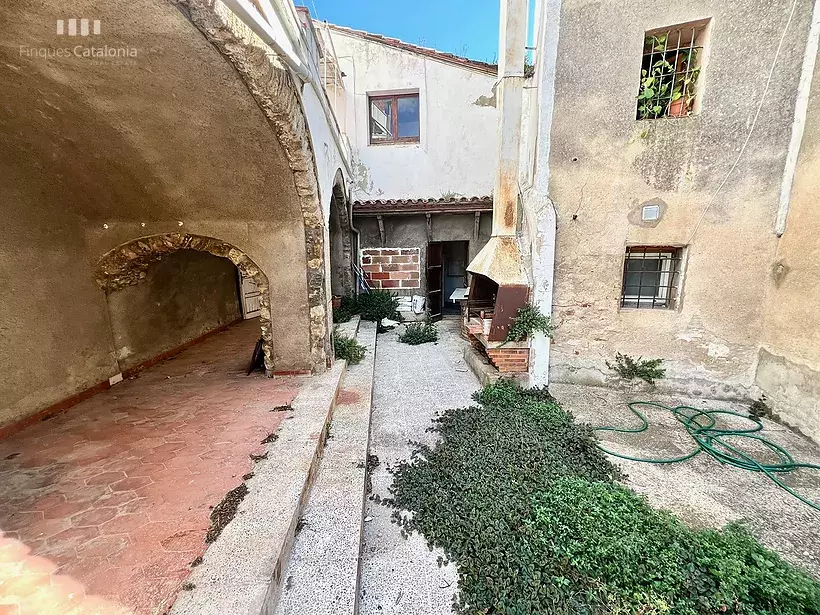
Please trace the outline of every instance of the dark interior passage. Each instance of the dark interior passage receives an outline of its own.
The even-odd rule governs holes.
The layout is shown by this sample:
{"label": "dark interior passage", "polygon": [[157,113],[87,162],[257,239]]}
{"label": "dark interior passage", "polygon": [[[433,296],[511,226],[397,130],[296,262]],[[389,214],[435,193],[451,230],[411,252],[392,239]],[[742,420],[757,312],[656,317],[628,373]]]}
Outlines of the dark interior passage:
{"label": "dark interior passage", "polygon": [[467,287],[468,241],[449,241],[443,243],[443,293],[442,312],[446,314],[460,314],[460,306],[458,302],[449,299],[455,290]]}
{"label": "dark interior passage", "polygon": [[171,253],[149,267],[140,282],[109,293],[107,297],[113,338],[119,367],[123,371],[183,345],[211,331],[241,318],[237,268],[228,260],[205,252],[184,249]]}

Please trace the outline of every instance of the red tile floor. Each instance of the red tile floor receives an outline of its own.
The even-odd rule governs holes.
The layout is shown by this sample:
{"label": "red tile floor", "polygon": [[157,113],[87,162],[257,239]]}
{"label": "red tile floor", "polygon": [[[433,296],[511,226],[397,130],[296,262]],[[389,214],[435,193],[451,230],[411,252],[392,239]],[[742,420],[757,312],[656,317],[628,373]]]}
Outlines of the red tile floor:
{"label": "red tile floor", "polygon": [[253,319],[237,325],[48,420],[43,421],[0,441],[0,614],[119,613],[158,614],[167,612],[190,571],[189,563],[204,552],[210,511],[253,467],[249,455],[264,452],[263,439],[277,430],[284,414],[270,410],[291,403],[303,380],[297,377],[267,379],[259,371],[248,378],[245,370],[260,329]]}

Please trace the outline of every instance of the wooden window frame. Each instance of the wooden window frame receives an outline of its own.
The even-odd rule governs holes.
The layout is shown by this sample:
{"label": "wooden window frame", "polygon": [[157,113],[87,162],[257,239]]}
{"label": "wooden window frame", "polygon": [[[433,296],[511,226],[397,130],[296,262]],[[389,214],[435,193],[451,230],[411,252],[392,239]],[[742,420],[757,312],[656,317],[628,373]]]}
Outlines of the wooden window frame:
{"label": "wooden window frame", "polygon": [[[420,97],[419,92],[388,95],[368,95],[367,109],[368,113],[368,135],[369,145],[392,145],[406,143],[420,143],[421,123],[421,114]],[[419,101],[419,135],[412,137],[398,137],[398,100],[404,98],[414,98]],[[374,140],[372,133],[372,102],[380,100],[390,100],[392,103],[393,114],[391,120],[391,131],[394,136],[392,139],[380,139]]]}

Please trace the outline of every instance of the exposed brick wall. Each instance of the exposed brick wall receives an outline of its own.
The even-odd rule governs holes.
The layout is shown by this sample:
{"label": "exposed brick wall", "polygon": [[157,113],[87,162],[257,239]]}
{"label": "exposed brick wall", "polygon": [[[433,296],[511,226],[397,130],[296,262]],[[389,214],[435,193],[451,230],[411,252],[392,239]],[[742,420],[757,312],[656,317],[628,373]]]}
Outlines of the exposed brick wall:
{"label": "exposed brick wall", "polygon": [[521,349],[500,347],[487,349],[487,354],[490,360],[496,367],[500,373],[519,373],[528,371],[530,349],[525,348]]}
{"label": "exposed brick wall", "polygon": [[377,289],[407,289],[420,288],[420,248],[368,248],[361,251],[361,265],[371,287]]}

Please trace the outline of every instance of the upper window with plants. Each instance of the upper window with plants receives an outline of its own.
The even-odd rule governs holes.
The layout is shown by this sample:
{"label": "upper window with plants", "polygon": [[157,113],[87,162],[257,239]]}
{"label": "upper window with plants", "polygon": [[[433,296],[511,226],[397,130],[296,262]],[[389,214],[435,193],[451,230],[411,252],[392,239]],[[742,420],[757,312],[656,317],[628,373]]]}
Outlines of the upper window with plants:
{"label": "upper window with plants", "polygon": [[701,21],[648,32],[645,37],[643,52],[639,93],[637,97],[637,119],[681,118],[698,112],[705,41],[708,22]]}

